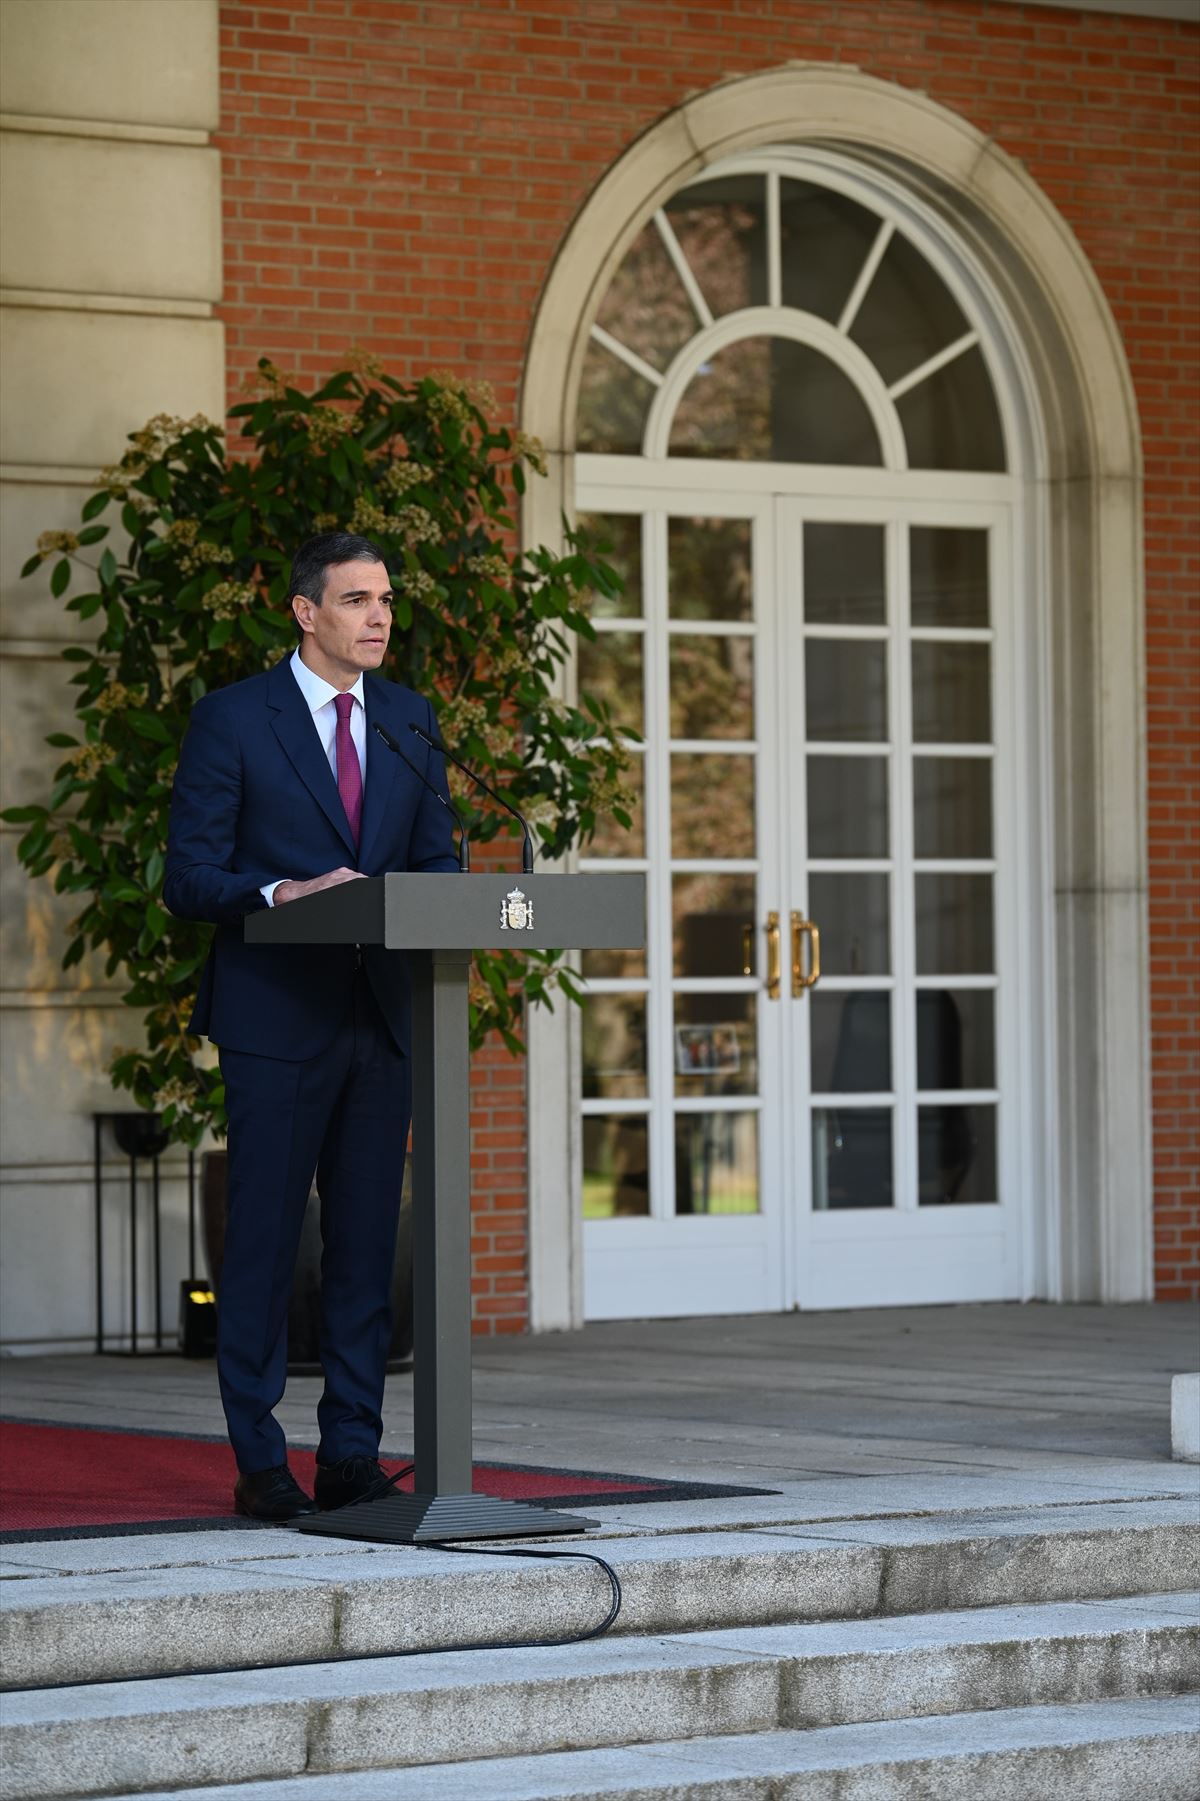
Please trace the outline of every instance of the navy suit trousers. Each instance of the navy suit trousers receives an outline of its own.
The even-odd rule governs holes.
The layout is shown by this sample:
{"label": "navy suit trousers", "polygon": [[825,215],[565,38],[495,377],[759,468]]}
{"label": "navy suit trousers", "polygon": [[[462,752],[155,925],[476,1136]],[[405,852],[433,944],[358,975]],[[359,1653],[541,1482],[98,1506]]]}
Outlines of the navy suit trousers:
{"label": "navy suit trousers", "polygon": [[318,1412],[320,1461],[333,1463],[354,1455],[377,1456],[382,1427],[382,1401],[391,1327],[390,1293],[411,1101],[410,1060],[397,1049],[361,968],[353,980],[352,998],[331,1044],[305,1062],[221,1049],[228,1116],[229,1202],[218,1315],[218,1374],[229,1433],[240,1471],[248,1474],[285,1463],[287,1441],[273,1414],[286,1386],[288,1308],[300,1233],[315,1171],[320,1202],[322,1241],[320,1351],[325,1380]]}

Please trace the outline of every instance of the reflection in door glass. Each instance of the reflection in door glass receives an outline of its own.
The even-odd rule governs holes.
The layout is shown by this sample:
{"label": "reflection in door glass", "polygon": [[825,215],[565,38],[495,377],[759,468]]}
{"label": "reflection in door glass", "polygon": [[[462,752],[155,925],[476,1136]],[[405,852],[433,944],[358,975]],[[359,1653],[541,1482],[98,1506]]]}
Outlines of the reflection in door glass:
{"label": "reflection in door glass", "polygon": [[674,973],[680,977],[742,976],[748,961],[751,975],[757,970],[758,950],[755,923],[755,876],[704,872],[673,877],[673,907]]}
{"label": "reflection in door glass", "polygon": [[670,704],[670,736],[675,739],[754,739],[754,642],[751,637],[674,635],[670,640],[669,659]]}
{"label": "reflection in door glass", "polygon": [[582,1055],[584,1098],[639,1098],[647,1094],[646,1019],[646,998],[644,994],[601,993],[589,996],[583,1004]]}
{"label": "reflection in door glass", "polygon": [[921,755],[913,758],[913,788],[915,855],[920,859],[968,859],[991,858],[992,852],[991,758],[952,758]]}
{"label": "reflection in door glass", "polygon": [[921,1205],[971,1204],[996,1204],[998,1200],[996,1160],[996,1106],[975,1104],[964,1106],[921,1106],[918,1111],[918,1145],[919,1201]]}
{"label": "reflection in door glass", "polygon": [[646,1115],[585,1116],[583,1120],[583,1217],[594,1219],[648,1215],[650,1209],[648,1143],[649,1120]]}
{"label": "reflection in door glass", "polygon": [[813,1093],[886,1092],[891,1091],[891,1001],[888,992],[812,992],[809,997],[811,1041],[811,1086]]}
{"label": "reflection in door glass", "polygon": [[884,530],[881,525],[826,522],[808,522],[803,532],[804,617],[809,624],[883,625],[886,619],[885,557]]}
{"label": "reflection in door glass", "polygon": [[650,220],[634,240],[606,290],[595,323],[659,372],[664,372],[680,348],[694,335],[696,322],[693,307],[655,223]]}
{"label": "reflection in door glass", "polygon": [[808,639],[805,652],[807,735],[810,741],[849,742],[881,742],[887,739],[887,699],[886,695],[887,647],[885,642]]}
{"label": "reflection in door glass", "polygon": [[911,599],[911,623],[918,627],[986,628],[989,624],[988,531],[982,528],[915,527],[910,528]]}
{"label": "reflection in door glass", "polygon": [[892,1166],[892,1108],[847,1108],[836,1109],[815,1108],[812,1115],[813,1205],[815,1211],[880,1208],[894,1205]]}
{"label": "reflection in door glass", "polygon": [[916,999],[917,1079],[920,1090],[989,1089],[995,1085],[995,995],[991,989],[919,989]]}
{"label": "reflection in door glass", "polygon": [[807,759],[808,855],[814,859],[851,858],[883,858],[889,855],[888,809],[888,762],[884,756],[811,756]]}
{"label": "reflection in door glass", "polygon": [[642,671],[644,638],[641,633],[621,631],[604,631],[591,641],[581,638],[578,649],[578,690],[581,698],[588,697],[609,704],[615,725],[641,735],[643,731],[643,696]]}
{"label": "reflection in door glass", "polygon": [[671,755],[671,854],[684,859],[746,858],[755,856],[754,757],[740,754],[682,754]]}
{"label": "reflection in door glass", "polygon": [[918,743],[987,743],[991,737],[990,677],[989,646],[985,643],[961,643],[917,640],[912,645],[912,690],[914,739]]}
{"label": "reflection in door glass", "polygon": [[684,993],[675,996],[675,1026],[673,1047],[676,1095],[683,1096],[722,1094],[755,1094],[758,1086],[756,1013],[755,994],[704,994]]}
{"label": "reflection in door glass", "polygon": [[914,878],[916,918],[916,968],[919,975],[994,974],[994,943],[991,875],[982,874],[922,873]]}
{"label": "reflection in door glass", "polygon": [[735,519],[673,518],[668,521],[668,601],[671,620],[750,622],[754,614],[751,568],[751,521]]}
{"label": "reflection in door glass", "polygon": [[712,353],[693,378],[676,410],[670,430],[669,453],[673,456],[807,463],[877,465],[882,462],[880,440],[872,415],[855,384],[834,361],[807,345],[788,338],[743,338]]}
{"label": "reflection in door glass", "polygon": [[767,302],[766,181],[761,174],[724,176],[690,185],[666,201],[664,212],[714,317]]}
{"label": "reflection in door glass", "polygon": [[578,524],[605,547],[597,551],[599,560],[609,565],[624,584],[620,595],[606,595],[594,589],[587,594],[587,610],[591,618],[619,617],[624,618],[641,617],[643,612],[642,581],[642,518],[636,514],[580,514]]}
{"label": "reflection in door glass", "polygon": [[889,901],[889,877],[883,873],[860,873],[846,874],[812,873],[809,883],[810,914],[821,930],[821,962],[826,975],[886,974],[890,972]]}
{"label": "reflection in door glass", "polygon": [[682,1215],[753,1214],[759,1211],[757,1113],[676,1113],[675,1138],[676,1213]]}

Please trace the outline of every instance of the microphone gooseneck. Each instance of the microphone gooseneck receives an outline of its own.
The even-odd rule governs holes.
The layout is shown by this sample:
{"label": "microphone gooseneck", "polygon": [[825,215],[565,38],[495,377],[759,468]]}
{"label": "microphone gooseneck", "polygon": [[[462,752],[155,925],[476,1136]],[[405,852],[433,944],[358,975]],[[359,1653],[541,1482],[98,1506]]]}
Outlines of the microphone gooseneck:
{"label": "microphone gooseneck", "polygon": [[410,722],[409,730],[428,746],[446,757],[520,824],[523,833],[522,856],[522,874],[532,874],[534,870],[534,852],[530,828],[524,816],[498,793],[481,775],[464,762],[443,743],[426,732],[417,724]]}
{"label": "microphone gooseneck", "polygon": [[450,813],[460,832],[459,851],[459,872],[469,873],[470,867],[469,843],[466,828],[453,805],[404,752],[403,748],[387,730],[377,722],[373,722],[375,730],[385,744],[410,770]]}

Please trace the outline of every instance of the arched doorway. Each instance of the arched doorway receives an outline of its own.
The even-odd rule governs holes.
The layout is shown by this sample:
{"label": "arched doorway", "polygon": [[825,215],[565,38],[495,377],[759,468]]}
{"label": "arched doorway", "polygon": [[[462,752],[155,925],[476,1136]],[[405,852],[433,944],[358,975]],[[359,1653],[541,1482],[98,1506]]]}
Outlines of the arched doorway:
{"label": "arched doorway", "polygon": [[834,153],[781,149],[721,161],[671,197],[632,243],[603,298],[583,368],[576,436],[576,510],[611,543],[627,585],[579,657],[579,689],[604,695],[634,733],[635,832],[607,827],[581,866],[647,871],[650,939],[645,956],[586,955],[581,1092],[585,1318],[1016,1297],[1021,1294],[1027,1068],[1040,1013],[1018,944],[1046,922],[1024,880],[1016,822],[1037,789],[1020,747],[1038,741],[1036,668],[1018,685],[1020,489],[980,321],[916,232]]}
{"label": "arched doorway", "polygon": [[[652,890],[649,962],[587,971],[594,991],[582,1032],[534,1020],[530,1036],[535,1324],[598,1316],[1145,1290],[1145,1272],[1111,1253],[1144,1245],[1146,1191],[1098,1194],[1107,1240],[1078,1169],[1058,1160],[1055,1103],[1070,1101],[1061,1142],[1079,1148],[1110,1095],[1079,1082],[1097,1035],[1117,1030],[1056,979],[1052,926],[1073,932],[1111,985],[1107,947],[1134,923],[1116,907],[1089,922],[1049,863],[1054,804],[1105,772],[1065,764],[1057,701],[1069,689],[1077,721],[1111,707],[1113,689],[1080,689],[1068,630],[1051,646],[1046,610],[1057,559],[1082,521],[1057,485],[1085,418],[1099,457],[1137,462],[1119,353],[1094,395],[1037,308],[1036,290],[1006,292],[979,249],[994,218],[953,232],[930,203],[970,129],[926,102],[867,79],[807,69],[734,83],[689,105],[691,164],[664,178],[681,142],[663,121],[659,181],[592,280],[564,379],[525,417],[549,442],[562,497],[601,519],[632,576],[629,610],[602,620],[580,676],[640,705],[643,857]],[[1082,606],[1109,607],[1137,539],[1126,496],[1108,522],[1106,552],[1055,595],[1086,635]],[[827,109],[847,132],[849,86],[867,145],[703,150],[704,139],[761,143],[772,119]],[[1099,335],[1073,244],[1036,257],[1061,283],[1093,352]],[[528,398],[565,342],[543,316],[531,356]],[[985,171],[992,213],[1020,219],[1003,159]],[[1145,1154],[1144,1092],[1120,1109],[1138,1132],[1119,1152],[1130,1171]],[[564,1171],[573,1175],[574,1219],[546,1203]],[[562,300],[582,264],[566,254],[546,294]],[[878,145],[887,138],[927,167],[885,167]],[[646,178],[646,139],[611,182]],[[823,932],[821,983],[808,984],[813,921]],[[1135,841],[1137,794],[1115,823]],[[1022,193],[1027,241],[1043,229]],[[570,1123],[556,1144],[554,1113],[561,1098]],[[1052,1030],[1067,1001],[1063,1056]],[[793,915],[800,984],[791,992]]]}

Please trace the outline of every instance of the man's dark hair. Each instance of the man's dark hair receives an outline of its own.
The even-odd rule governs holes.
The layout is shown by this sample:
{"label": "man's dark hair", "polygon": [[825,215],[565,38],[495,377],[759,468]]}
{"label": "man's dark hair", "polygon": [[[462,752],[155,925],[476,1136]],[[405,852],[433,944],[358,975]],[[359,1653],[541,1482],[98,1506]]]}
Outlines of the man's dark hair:
{"label": "man's dark hair", "polygon": [[385,560],[378,548],[364,538],[344,531],[330,531],[311,537],[300,546],[293,558],[289,579],[288,604],[298,595],[304,596],[317,606],[322,604],[327,573],[330,568],[351,561],[364,560],[382,564]]}

